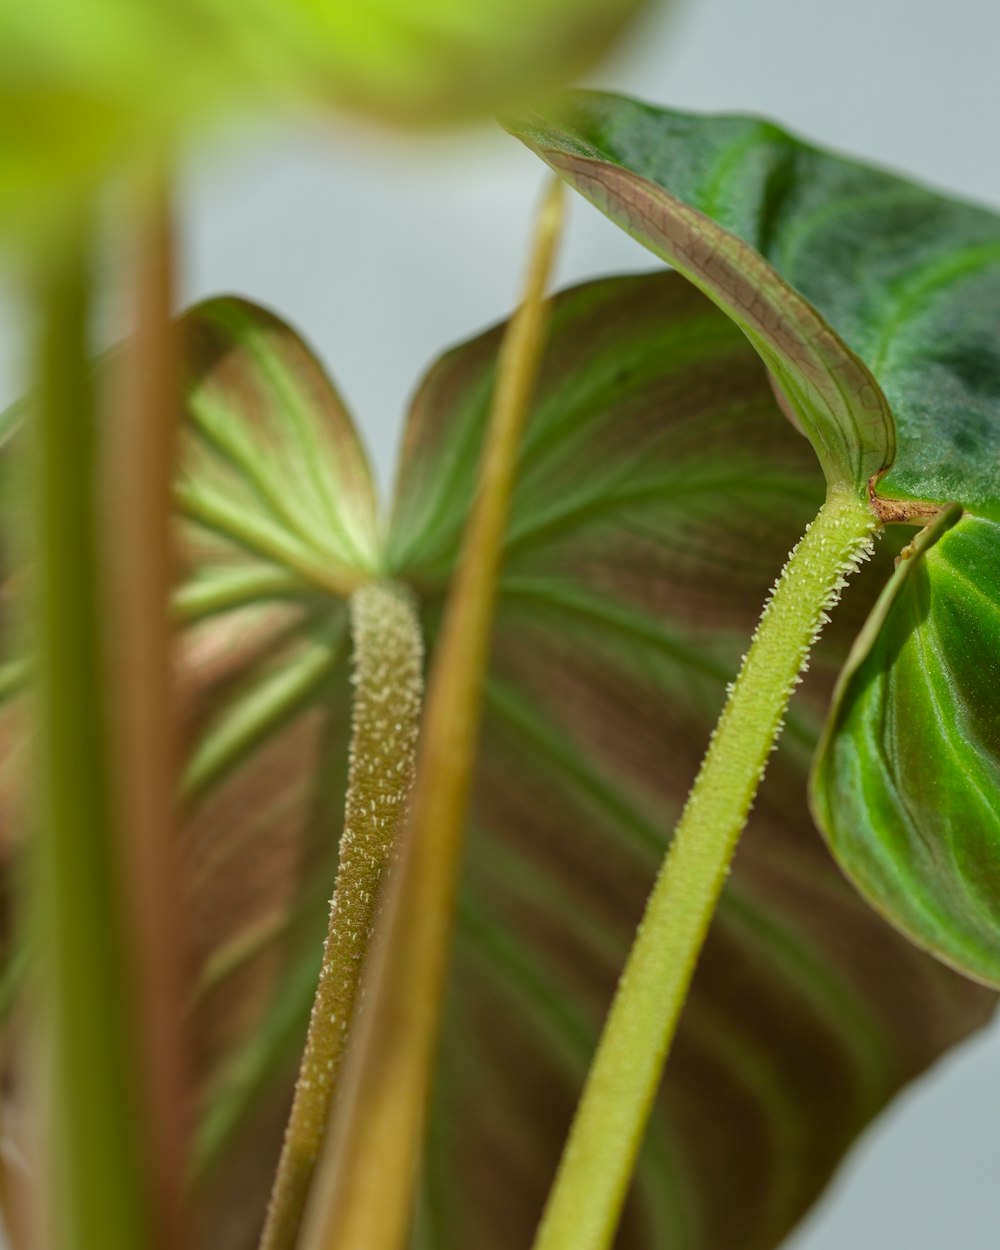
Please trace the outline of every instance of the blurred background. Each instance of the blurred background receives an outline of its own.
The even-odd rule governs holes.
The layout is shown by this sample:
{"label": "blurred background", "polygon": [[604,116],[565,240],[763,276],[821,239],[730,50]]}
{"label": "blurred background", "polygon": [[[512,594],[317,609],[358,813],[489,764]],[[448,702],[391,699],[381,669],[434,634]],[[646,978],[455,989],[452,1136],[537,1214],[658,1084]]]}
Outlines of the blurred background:
{"label": "blurred background", "polygon": [[[538,161],[495,127],[405,142],[350,123],[276,126],[274,122],[246,127],[194,153],[186,171],[180,208],[183,227],[183,302],[218,292],[238,292],[275,307],[305,334],[329,366],[367,441],[384,492],[389,490],[406,402],[423,370],[441,350],[507,314],[518,288],[533,208],[544,177]],[[1000,209],[1000,172],[996,136],[1000,107],[1000,6],[985,0],[768,0],[684,0],[669,12],[653,11],[589,82],[684,109],[762,113],[825,145],[873,160],[957,194]],[[958,1050],[909,1091],[854,1150],[828,1193],[787,1250],[943,1250],[995,1250],[998,1182],[997,1126],[1000,1122],[1000,1024]],[[610,272],[652,268],[654,260],[583,203],[576,200],[559,266],[559,285]],[[24,390],[22,330],[0,276],[0,407]],[[104,334],[111,340],[122,322],[114,290],[103,311]]]}

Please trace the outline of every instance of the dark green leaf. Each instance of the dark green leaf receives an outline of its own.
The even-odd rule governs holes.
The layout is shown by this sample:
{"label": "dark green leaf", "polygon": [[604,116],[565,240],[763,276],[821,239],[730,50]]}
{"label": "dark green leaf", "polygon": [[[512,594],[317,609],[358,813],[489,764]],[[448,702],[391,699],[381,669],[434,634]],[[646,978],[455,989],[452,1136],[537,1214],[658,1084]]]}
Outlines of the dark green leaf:
{"label": "dark green leaf", "polygon": [[813,802],[835,854],[874,906],[914,941],[982,981],[1000,986],[1000,721],[995,704],[1000,682],[1000,523],[961,515],[957,508],[920,534],[907,550],[853,651],[842,676],[814,776]]}
{"label": "dark green leaf", "polygon": [[[690,223],[717,247],[708,260],[736,254],[752,308],[767,308],[775,270],[798,294],[771,328],[781,337],[797,332],[803,300],[831,325],[874,376],[890,404],[897,431],[897,458],[877,487],[886,519],[928,520],[939,507],[956,500],[969,514],[955,534],[897,579],[856,654],[819,775],[816,811],[844,867],[877,908],[922,944],[976,977],[1000,984],[992,898],[1000,849],[1000,788],[995,741],[958,712],[976,699],[985,719],[990,678],[1000,660],[994,614],[1000,591],[1000,276],[1000,217],[882,171],[824,153],[768,123],[740,117],[693,117],[606,95],[577,93],[552,118],[524,123],[517,132],[616,220],[669,259],[678,221]],[[978,609],[956,609],[975,583]],[[681,255],[678,267],[706,285]],[[876,642],[876,622],[888,632]]]}
{"label": "dark green leaf", "polygon": [[865,489],[870,478],[893,462],[895,433],[890,409],[870,371],[824,318],[824,309],[804,298],[780,257],[786,224],[784,196],[799,189],[787,148],[793,142],[772,126],[744,119],[692,117],[654,109],[611,95],[576,93],[551,117],[533,117],[511,129],[616,222],[708,294],[740,326],[770,369],[797,423],[812,441],[828,479]]}
{"label": "dark green leaf", "polygon": [[[519,125],[517,132],[554,166],[587,183],[585,189],[616,220],[656,249],[670,225],[675,202],[700,213],[752,248],[829,323],[876,378],[890,404],[897,428],[898,455],[879,492],[891,498],[963,503],[975,512],[1000,519],[1000,332],[1000,216],[954,200],[882,170],[831,155],[766,122],[747,117],[696,117],[605,94],[574,93],[557,113]],[[751,268],[762,299],[767,299],[767,283]],[[653,217],[634,218],[638,206]]]}

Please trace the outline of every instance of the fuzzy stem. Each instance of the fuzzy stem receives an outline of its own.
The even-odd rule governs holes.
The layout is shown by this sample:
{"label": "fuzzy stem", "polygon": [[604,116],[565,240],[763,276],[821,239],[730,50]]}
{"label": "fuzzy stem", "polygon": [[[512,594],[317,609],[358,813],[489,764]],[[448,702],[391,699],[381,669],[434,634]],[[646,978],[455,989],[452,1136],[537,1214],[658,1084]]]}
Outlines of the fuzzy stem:
{"label": "fuzzy stem", "polygon": [[422,640],[413,605],[407,593],[388,584],[374,584],[356,591],[350,603],[354,650],[354,701],[349,776],[337,879],[331,905],[329,930],[293,1103],[260,1250],[291,1250],[295,1245],[357,1001],[364,958],[381,909],[383,878],[397,848],[399,828],[413,780],[422,691]]}
{"label": "fuzzy stem", "polygon": [[548,309],[546,293],[563,214],[563,192],[555,182],[544,197],[522,306],[510,323],[502,345],[476,504],[465,538],[459,570],[450,591],[429,684],[416,783],[400,866],[396,875],[381,942],[367,974],[368,996],[334,1121],[324,1149],[303,1230],[302,1250],[398,1250],[406,1244],[445,984],[484,681],[505,531],[520,445],[544,343]]}
{"label": "fuzzy stem", "polygon": [[868,505],[846,490],[831,489],[822,508],[789,558],[769,600],[715,730],[642,919],[606,1021],[535,1242],[535,1250],[604,1250],[612,1241],[650,1111],[696,965],[738,841],[780,730],[786,707],[815,640],[851,571],[870,554],[875,518]]}

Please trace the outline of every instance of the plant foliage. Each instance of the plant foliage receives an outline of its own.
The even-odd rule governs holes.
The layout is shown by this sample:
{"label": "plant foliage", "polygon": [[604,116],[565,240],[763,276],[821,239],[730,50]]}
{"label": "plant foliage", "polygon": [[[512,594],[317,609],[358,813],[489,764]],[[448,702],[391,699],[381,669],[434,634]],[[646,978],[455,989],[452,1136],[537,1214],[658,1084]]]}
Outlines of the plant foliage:
{"label": "plant foliage", "polygon": [[[780,281],[788,290],[793,324],[802,298],[849,350],[847,366],[833,372],[859,422],[873,409],[852,378],[863,368],[882,391],[895,423],[896,456],[886,440],[884,465],[860,461],[857,483],[873,465],[877,510],[884,519],[923,523],[952,502],[963,512],[939,549],[940,525],[913,547],[911,563],[898,575],[852,662],[815,773],[813,807],[842,866],[872,902],[908,936],[976,979],[1000,985],[1000,955],[994,886],[1000,876],[1000,741],[997,718],[983,709],[1000,656],[996,648],[1000,594],[1000,389],[1000,218],[991,212],[953,200],[894,175],[823,152],[769,123],[742,117],[693,117],[610,95],[575,93],[553,114],[516,124],[516,133],[624,228],[683,270],[691,266],[678,220],[703,244],[707,276],[693,275],[724,308],[734,281],[754,293],[750,309],[787,340],[786,316],[773,314],[762,293]],[[812,361],[796,355],[804,399],[759,340],[759,330],[738,313],[831,476],[827,435],[810,414]],[[719,277],[720,257],[733,254],[735,275]]]}
{"label": "plant foliage", "polygon": [[[512,128],[554,168],[678,270],[589,282],[557,295],[521,450],[503,557],[454,957],[414,1232],[418,1250],[527,1245],[644,900],[709,734],[776,573],[831,486],[872,501],[880,520],[927,526],[905,546],[888,535],[824,632],[757,801],[697,974],[624,1217],[620,1246],[772,1250],[806,1210],[858,1133],[904,1083],[989,1017],[1000,978],[1000,740],[995,712],[1000,610],[1000,218],[824,152],[752,118],[694,118],[611,96],[583,93]],[[222,1250],[249,1248],[259,1228],[316,980],[343,809],[350,709],[348,596],[360,585],[391,579],[414,595],[431,655],[474,498],[504,327],[462,343],[433,365],[412,401],[391,517],[380,523],[367,460],[349,414],[310,348],[276,315],[242,299],[219,298],[193,308],[180,321],[185,416],[175,494],[182,574],[174,597],[186,742],[182,858],[188,1002],[198,1081],[194,1188],[198,1244]],[[31,657],[9,626],[24,560],[4,534],[2,599],[7,660],[0,668],[0,818],[11,824],[21,796]],[[343,35],[362,81],[376,36],[391,45],[402,15],[388,2]],[[0,417],[4,492],[19,477],[26,407]],[[470,19],[442,2],[429,33],[494,38],[488,11]],[[88,94],[96,64],[68,36],[53,82],[73,63]],[[283,17],[302,34],[320,16],[301,4]],[[812,768],[812,807],[849,886],[812,825],[806,786]],[[392,78],[419,93],[426,66]],[[25,189],[48,175],[23,165]],[[78,151],[104,152],[92,134]]]}
{"label": "plant foliage", "polygon": [[[600,1022],[649,883],[722,696],[774,572],[823,495],[812,452],[782,416],[756,356],[733,325],[677,276],[661,274],[593,282],[559,296],[522,452],[507,539],[456,956],[428,1147],[420,1236],[426,1245],[505,1244],[530,1237]],[[626,1218],[626,1244],[774,1246],[808,1205],[855,1134],[903,1082],[989,1013],[992,998],[939,968],[894,936],[841,881],[809,824],[804,780],[832,677],[878,583],[874,572],[861,583],[817,653],[810,690],[796,703],[705,955]],[[204,727],[195,758],[223,757],[195,798],[188,844],[199,859],[214,829],[211,871],[199,878],[200,912],[225,928],[225,949],[254,952],[214,986],[201,1017],[207,1031],[225,1002],[226,1046],[216,1046],[206,1124],[238,1126],[280,1070],[279,1047],[248,1082],[226,1080],[233,1035],[276,1036],[286,1012],[301,1022],[308,1013],[314,957],[255,940],[262,914],[276,918],[294,904],[305,932],[321,932],[325,898],[296,888],[317,807],[326,811],[328,847],[337,824],[332,789],[311,745],[325,714],[344,726],[342,601],[313,569],[275,542],[264,565],[255,539],[240,539],[230,549],[255,570],[239,597],[192,628],[204,655],[226,654],[225,681],[197,681]],[[225,324],[225,350],[196,351],[188,374],[193,447],[180,498],[198,585],[219,532],[199,520],[198,496],[223,482],[247,512],[260,505],[290,543],[294,528],[269,498],[271,420],[290,421],[288,444],[343,418],[295,334],[262,310],[216,302],[187,314],[187,341],[197,345]],[[415,397],[386,547],[373,565],[416,591],[431,648],[472,497],[500,342],[499,328],[449,353],[431,371]],[[232,479],[202,473],[205,394],[214,396],[220,428],[242,428],[252,451]],[[289,701],[259,696],[292,671],[283,652],[305,630],[315,658]],[[212,1244],[234,1237],[230,1205],[205,1211]],[[325,435],[325,447],[347,459],[323,472],[343,475],[357,444]],[[229,737],[248,706],[265,712],[243,736]],[[718,1169],[724,1170],[729,1201],[718,1202]],[[211,940],[201,958],[223,967]],[[231,1008],[241,980],[239,1028]],[[252,639],[242,655],[227,640]]]}

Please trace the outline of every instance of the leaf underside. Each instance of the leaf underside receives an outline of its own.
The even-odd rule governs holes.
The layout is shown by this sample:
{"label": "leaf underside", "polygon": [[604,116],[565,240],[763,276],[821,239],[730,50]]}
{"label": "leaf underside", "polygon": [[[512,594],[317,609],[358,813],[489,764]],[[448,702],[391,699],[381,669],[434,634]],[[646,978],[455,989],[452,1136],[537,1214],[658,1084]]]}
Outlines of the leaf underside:
{"label": "leaf underside", "polygon": [[[653,872],[766,589],[823,493],[808,447],[781,418],[757,359],[725,318],[676,276],[658,275],[589,284],[556,299],[549,345],[523,450],[508,539],[457,946],[414,1240],[418,1247],[527,1245],[613,985]],[[825,695],[866,607],[853,601],[814,665],[814,691],[794,711],[703,964],[622,1229],[621,1245],[774,1247],[812,1201],[856,1133],[905,1080],[987,1016],[993,1000],[899,940],[840,880],[806,815],[805,772]],[[219,784],[210,772],[188,839],[194,863],[222,828],[234,850],[217,858],[214,877],[199,876],[202,914],[244,918],[202,945],[200,960],[245,941],[249,918],[286,913],[291,936],[236,964],[203,1001],[198,1021],[215,1076],[208,1141],[202,1229],[203,1245],[250,1245],[254,1204],[231,1199],[240,1182],[256,1176],[262,1206],[268,1154],[266,1124],[280,1125],[281,1070],[311,997],[309,938],[326,919],[323,893],[301,894],[339,828],[335,779],[315,763],[320,740],[342,761],[347,692],[338,666],[322,693],[267,728]],[[431,372],[414,402],[385,562],[419,593],[432,640],[471,499],[499,346],[500,328],[447,355]],[[268,660],[246,663],[224,640],[233,620],[265,637],[301,636],[308,610],[294,597],[213,617],[196,627],[228,662],[234,690],[265,679]],[[247,1080],[224,1059],[234,1037],[251,1027],[271,1041],[239,1052]],[[209,724],[218,724],[232,704],[196,678]],[[287,867],[247,870],[263,840]],[[257,818],[274,791],[286,822]],[[318,618],[335,629],[336,604]],[[261,772],[270,757],[281,784]]]}
{"label": "leaf underside", "polygon": [[[758,359],[731,323],[679,277],[663,273],[587,284],[559,296],[525,443],[509,532],[455,962],[413,1243],[420,1248],[528,1243],[612,989],[666,839],[767,589],[823,494],[812,452],[780,414]],[[189,422],[178,496],[185,576],[177,596],[189,741],[183,859],[190,926],[191,1015],[199,1067],[198,1244],[218,1250],[249,1248],[259,1227],[315,981],[342,810],[349,703],[344,607],[317,565],[375,563],[367,473],[347,416],[312,358],[287,327],[244,301],[215,301],[187,318]],[[844,885],[807,817],[804,781],[833,679],[886,573],[886,561],[852,588],[795,704],[707,948],[621,1231],[621,1246],[760,1250],[775,1246],[810,1204],[857,1133],[903,1083],[988,1017],[994,999],[901,940]],[[384,566],[418,592],[432,641],[472,494],[502,328],[451,351],[431,370],[414,403]]]}
{"label": "leaf underside", "polygon": [[[670,132],[671,115],[633,116],[627,102],[614,97],[580,93],[552,120],[533,117],[510,128],[604,213],[705,292],[738,324],[767,365],[794,422],[811,440],[829,483],[864,491],[870,478],[891,464],[896,446],[892,414],[872,374],[813,305],[798,292],[772,257],[759,251],[760,238],[744,232],[714,210],[716,193],[725,204],[725,190],[717,185],[718,135],[708,126],[705,137],[691,128],[696,119],[684,118],[680,136]],[[732,147],[745,145],[745,135],[727,136]],[[672,160],[683,143],[681,162]],[[652,123],[640,134],[642,119]],[[771,208],[765,201],[760,216]]]}
{"label": "leaf underside", "polygon": [[[376,558],[374,497],[368,465],[351,421],[318,363],[297,335],[264,310],[232,298],[200,304],[181,320],[187,408],[176,488],[181,575],[174,600],[179,632],[180,698],[187,755],[183,777],[184,826],[181,849],[189,1018],[200,1122],[195,1161],[199,1243],[209,1246],[250,1245],[258,1232],[261,1209],[236,1197],[248,1191],[266,1199],[316,979],[343,810],[350,714],[349,645],[345,603],[330,590],[335,577],[369,578]],[[0,820],[8,863],[27,822],[20,808],[23,789],[29,668],[16,644],[26,561],[13,506],[23,489],[22,407],[0,423],[4,525],[2,615],[6,663],[0,664]],[[114,369],[114,354],[100,368]]]}
{"label": "leaf underside", "polygon": [[[202,1111],[194,1165],[199,1184],[198,1244],[221,1247],[253,1244],[273,1172],[315,985],[342,820],[350,723],[349,636],[344,590],[372,576],[378,564],[374,493],[369,466],[350,418],[314,355],[286,325],[258,306],[227,297],[199,305],[183,317],[187,422],[177,492],[184,574],[175,599],[182,635],[182,690],[191,746],[183,781],[187,810],[182,855],[190,929],[191,1010]],[[256,1204],[239,1198],[248,1191],[260,1197]]]}
{"label": "leaf underside", "polygon": [[[807,445],[782,419],[757,359],[737,329],[676,275],[661,274],[586,284],[556,299],[549,347],[525,439],[508,537],[453,987],[430,1133],[420,1247],[528,1245],[611,992],[668,836],[768,587],[822,497],[823,483]],[[888,929],[843,882],[811,825],[806,806],[806,770],[831,681],[889,563],[886,558],[847,595],[837,629],[825,637],[759,800],[703,959],[649,1133],[619,1245],[685,1247],[774,1247],[812,1201],[855,1134],[905,1080],[990,1010],[992,998],[924,957]],[[484,424],[499,330],[451,352],[431,370],[413,405],[390,537],[390,565],[421,588],[432,636],[441,586],[453,565]]]}
{"label": "leaf underside", "polygon": [[885,497],[946,503],[957,499],[971,510],[1000,520],[1000,422],[995,409],[1000,391],[1000,216],[946,197],[888,172],[829,154],[762,120],[746,117],[689,115],[602,93],[573,92],[559,109],[517,125],[515,132],[557,169],[565,165],[572,181],[580,161],[591,185],[607,199],[601,208],[654,249],[665,224],[662,207],[651,220],[631,221],[629,196],[642,182],[701,214],[759,254],[779,276],[817,311],[872,373],[889,402],[896,427],[897,455],[879,490]]}

